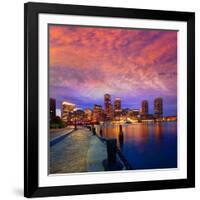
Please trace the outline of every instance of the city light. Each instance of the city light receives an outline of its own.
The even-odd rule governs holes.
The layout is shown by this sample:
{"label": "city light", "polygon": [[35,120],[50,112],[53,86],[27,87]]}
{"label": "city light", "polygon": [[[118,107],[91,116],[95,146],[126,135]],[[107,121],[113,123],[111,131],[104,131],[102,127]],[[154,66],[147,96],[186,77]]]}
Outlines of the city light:
{"label": "city light", "polygon": [[[147,122],[166,121],[176,121],[178,117],[174,116],[163,116],[163,100],[161,97],[155,98],[154,103],[154,113],[149,113],[148,105],[148,100],[142,100],[140,109],[122,108],[122,102],[120,97],[114,99],[113,104],[112,103],[111,94],[104,94],[104,107],[101,105],[94,104],[93,108],[89,108],[89,107],[84,110],[80,108],[76,107],[76,105],[67,101],[63,101],[61,105],[61,119],[66,125],[75,124],[75,123],[80,124],[97,124],[108,121],[114,123],[122,123],[120,124],[127,123]],[[50,99],[50,119],[55,118],[56,100],[54,99]]]}

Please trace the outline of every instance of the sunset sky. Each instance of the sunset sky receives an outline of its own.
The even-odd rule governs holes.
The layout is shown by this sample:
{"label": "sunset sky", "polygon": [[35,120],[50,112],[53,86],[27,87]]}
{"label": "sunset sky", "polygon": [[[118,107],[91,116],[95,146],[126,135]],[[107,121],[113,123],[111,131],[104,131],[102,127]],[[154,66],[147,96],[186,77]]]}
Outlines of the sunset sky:
{"label": "sunset sky", "polygon": [[163,98],[164,115],[176,115],[177,109],[177,31],[167,31],[151,30],[110,28],[96,27],[86,27],[63,25],[49,25],[49,69],[50,97],[56,99],[58,110],[62,100],[66,100],[77,105],[80,108],[93,107],[94,104],[99,104],[103,106],[104,94],[107,93],[111,94],[112,103],[115,97],[120,97],[122,101],[122,107],[139,109],[141,101],[145,99],[149,101],[149,111],[153,114],[153,102],[154,98],[159,97]]}

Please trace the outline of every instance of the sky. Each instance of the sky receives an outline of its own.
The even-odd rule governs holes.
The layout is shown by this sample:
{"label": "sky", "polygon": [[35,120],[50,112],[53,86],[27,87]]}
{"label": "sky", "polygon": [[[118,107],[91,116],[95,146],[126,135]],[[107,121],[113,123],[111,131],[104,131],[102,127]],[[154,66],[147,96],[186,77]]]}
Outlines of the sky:
{"label": "sky", "polygon": [[58,113],[61,105],[61,101],[65,100],[76,105],[79,108],[93,108],[93,104],[99,104],[103,106],[104,102],[104,94],[109,93],[113,104],[115,97],[120,97],[122,102],[122,108],[129,108],[140,109],[141,101],[148,100],[149,104],[149,112],[153,114],[153,102],[156,97],[163,97],[163,105],[164,115],[176,115],[177,111],[177,31],[169,31],[142,29],[130,29],[98,27],[89,27],[66,25],[49,25],[49,89],[50,97],[56,99]]}

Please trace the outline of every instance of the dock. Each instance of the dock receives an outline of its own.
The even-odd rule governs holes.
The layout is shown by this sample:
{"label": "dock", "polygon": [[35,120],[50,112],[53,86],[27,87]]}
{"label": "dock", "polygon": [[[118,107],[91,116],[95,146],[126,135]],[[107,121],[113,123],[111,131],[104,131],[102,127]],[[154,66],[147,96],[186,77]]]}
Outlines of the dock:
{"label": "dock", "polygon": [[[77,130],[72,130],[64,131],[64,133],[62,129],[60,136],[59,134],[51,140],[49,146],[50,150],[49,157],[49,173],[52,174],[72,173],[87,172],[93,172],[108,171],[107,162],[108,157],[106,139],[102,139],[102,138],[98,136],[93,134],[92,131],[85,127],[78,127]],[[118,152],[116,156],[117,162],[117,166],[120,166],[120,170],[124,170],[127,169],[126,164],[123,160],[120,154]],[[116,166],[112,167],[115,170],[117,170]]]}

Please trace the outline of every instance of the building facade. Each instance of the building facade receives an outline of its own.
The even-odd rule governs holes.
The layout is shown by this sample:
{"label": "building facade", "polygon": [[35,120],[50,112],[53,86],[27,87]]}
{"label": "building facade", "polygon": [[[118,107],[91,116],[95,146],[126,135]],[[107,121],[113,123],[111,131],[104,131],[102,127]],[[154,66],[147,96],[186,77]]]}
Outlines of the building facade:
{"label": "building facade", "polygon": [[50,98],[50,103],[49,101],[50,105],[50,120],[54,120],[56,117],[56,100],[52,98]]}
{"label": "building facade", "polygon": [[111,95],[109,94],[105,94],[104,97],[104,108],[105,120],[111,120],[113,116],[113,107],[111,101]]}
{"label": "building facade", "polygon": [[120,98],[116,98],[114,102],[114,109],[117,113],[117,111],[121,111],[121,99]]}
{"label": "building facade", "polygon": [[109,109],[109,105],[111,104],[111,95],[109,94],[105,94],[104,97],[104,109],[105,113],[107,113]]}
{"label": "building facade", "polygon": [[143,116],[148,115],[148,111],[149,113],[148,109],[149,111],[148,106],[148,101],[147,100],[143,100],[141,103],[141,110],[140,114]]}
{"label": "building facade", "polygon": [[74,112],[73,113],[73,119],[72,120],[77,122],[75,123],[83,123],[84,121],[85,113],[82,109],[78,109]]}
{"label": "building facade", "polygon": [[128,116],[131,117],[132,117],[136,118],[140,113],[138,109],[130,109],[128,112]]}
{"label": "building facade", "polygon": [[100,105],[95,104],[93,110],[92,117],[92,121],[95,123],[102,121],[103,113],[102,106]]}
{"label": "building facade", "polygon": [[122,112],[121,107],[121,99],[120,98],[116,98],[114,102],[114,114],[115,120],[120,120],[121,112]]}
{"label": "building facade", "polygon": [[71,112],[72,114],[76,106],[75,105],[75,104],[70,103],[66,101],[63,101],[61,107],[62,108],[61,111],[61,118],[65,123],[66,121],[66,123],[70,121],[70,118]]}
{"label": "building facade", "polygon": [[90,108],[86,108],[84,111],[85,115],[85,121],[90,122],[92,119],[92,112]]}
{"label": "building facade", "polygon": [[161,98],[156,98],[154,101],[154,116],[157,117],[162,117],[163,115],[163,99]]}
{"label": "building facade", "polygon": [[107,120],[112,120],[114,114],[113,109],[113,107],[111,103],[110,102],[108,109],[107,115],[105,116],[107,116]]}

